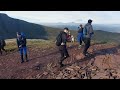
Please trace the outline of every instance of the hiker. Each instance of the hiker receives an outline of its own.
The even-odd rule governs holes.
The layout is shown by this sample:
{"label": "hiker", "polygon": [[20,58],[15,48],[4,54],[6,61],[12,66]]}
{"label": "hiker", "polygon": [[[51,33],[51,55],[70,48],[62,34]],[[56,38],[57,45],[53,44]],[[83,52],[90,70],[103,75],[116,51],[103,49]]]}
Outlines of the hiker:
{"label": "hiker", "polygon": [[7,52],[4,48],[6,45],[6,43],[4,39],[2,39],[4,38],[0,39],[0,53],[2,56],[2,50],[6,52]]}
{"label": "hiker", "polygon": [[89,18],[88,22],[84,27],[83,31],[83,35],[84,39],[83,40],[85,44],[84,50],[83,51],[83,55],[88,56],[89,54],[87,51],[90,46],[91,38],[93,34],[94,34],[92,25],[90,24],[92,24],[92,20],[90,19]]}
{"label": "hiker", "polygon": [[56,44],[59,48],[60,54],[61,52],[61,57],[59,63],[61,68],[62,67],[65,65],[62,63],[66,58],[70,57],[69,56],[66,45],[67,41],[67,34],[69,30],[67,27],[63,29],[65,30],[63,32],[62,30],[58,36],[57,36],[56,40]]}
{"label": "hiker", "polygon": [[70,30],[67,34],[67,42],[71,42],[71,35]]}
{"label": "hiker", "polygon": [[80,29],[78,26],[78,37],[77,37],[79,44],[79,48],[81,48],[83,39],[83,27],[81,23],[80,25]]}
{"label": "hiker", "polygon": [[18,45],[21,57],[21,63],[25,62],[24,61],[23,54],[25,55],[26,62],[28,62],[27,53],[27,49],[26,42],[27,44],[25,35],[22,31],[22,33],[18,33],[19,38],[18,36],[17,39],[17,45]]}

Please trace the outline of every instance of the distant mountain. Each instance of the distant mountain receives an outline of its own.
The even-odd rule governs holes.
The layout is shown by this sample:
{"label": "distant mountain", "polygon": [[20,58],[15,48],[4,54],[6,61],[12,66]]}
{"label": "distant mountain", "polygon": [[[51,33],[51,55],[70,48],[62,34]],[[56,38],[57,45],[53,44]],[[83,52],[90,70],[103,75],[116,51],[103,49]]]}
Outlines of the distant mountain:
{"label": "distant mountain", "polygon": [[[94,42],[99,43],[112,43],[110,42],[119,43],[120,45],[120,33],[106,32],[108,31],[99,30],[95,30],[94,33],[94,37],[92,39]],[[56,27],[56,29],[51,29],[51,31],[48,27],[47,31],[50,36],[49,37],[50,39],[55,40],[55,37],[58,35],[59,31],[59,29],[58,31]],[[71,30],[71,33],[75,38],[77,41],[77,35],[78,35],[77,31],[73,30]]]}
{"label": "distant mountain", "polygon": [[[115,32],[120,33],[120,24],[93,24],[94,31],[95,30],[101,30],[111,32]],[[71,22],[69,23],[40,23],[43,25],[57,28],[64,29],[62,28],[67,27],[72,30],[78,30],[79,25],[82,24],[83,24],[84,27],[85,23],[77,23]]]}
{"label": "distant mountain", "polygon": [[15,38],[16,36],[16,32],[24,32],[26,34],[27,38],[36,38],[47,39],[47,35],[48,35],[46,31],[44,26],[36,24],[31,23],[21,20],[12,18],[5,14],[0,13],[0,36],[1,36],[5,38]]}

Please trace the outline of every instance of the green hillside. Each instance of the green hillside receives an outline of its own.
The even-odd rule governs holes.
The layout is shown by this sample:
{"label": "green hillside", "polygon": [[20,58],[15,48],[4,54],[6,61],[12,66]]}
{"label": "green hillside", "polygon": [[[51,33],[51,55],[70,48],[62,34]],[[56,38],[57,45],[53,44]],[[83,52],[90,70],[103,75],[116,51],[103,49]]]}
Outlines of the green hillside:
{"label": "green hillside", "polygon": [[[120,33],[116,33],[108,32],[100,30],[95,30],[94,33],[94,38],[93,36],[92,40],[97,43],[112,43],[110,42],[120,43]],[[45,28],[47,33],[48,31],[49,39],[55,39],[55,38],[61,30],[61,29],[46,27]],[[76,40],[77,37],[77,31],[71,30],[70,29],[72,36],[73,34]]]}

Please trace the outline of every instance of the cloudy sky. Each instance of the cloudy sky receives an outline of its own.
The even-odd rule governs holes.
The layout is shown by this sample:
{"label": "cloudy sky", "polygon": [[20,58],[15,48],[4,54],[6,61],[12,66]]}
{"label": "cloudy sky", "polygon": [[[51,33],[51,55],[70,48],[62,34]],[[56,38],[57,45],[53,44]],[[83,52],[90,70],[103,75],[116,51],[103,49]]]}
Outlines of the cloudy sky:
{"label": "cloudy sky", "polygon": [[5,13],[14,18],[16,18],[24,20],[35,23],[47,22],[50,23],[63,22],[67,23],[68,22],[85,23],[86,23],[88,19],[92,19],[93,21],[93,23],[98,24],[120,24],[120,11],[0,11],[0,13]]}

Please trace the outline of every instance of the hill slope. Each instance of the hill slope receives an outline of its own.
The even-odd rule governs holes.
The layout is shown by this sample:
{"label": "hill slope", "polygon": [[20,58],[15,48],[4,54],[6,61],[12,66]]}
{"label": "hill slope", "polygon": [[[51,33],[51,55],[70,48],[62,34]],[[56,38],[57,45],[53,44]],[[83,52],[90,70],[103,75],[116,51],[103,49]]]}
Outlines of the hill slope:
{"label": "hill slope", "polygon": [[119,61],[120,55],[120,47],[116,45],[108,44],[109,45],[106,44],[92,45],[89,50],[89,51],[91,54],[91,56],[89,57],[83,57],[82,52],[83,48],[81,48],[81,50],[77,48],[79,46],[75,44],[71,44],[71,47],[68,47],[68,51],[70,55],[69,59],[68,57],[63,63],[66,65],[62,68],[59,68],[58,60],[60,59],[60,54],[55,46],[52,48],[41,49],[41,47],[39,48],[36,46],[28,48],[28,56],[30,61],[22,64],[20,62],[20,57],[18,52],[16,51],[6,55],[0,56],[0,79],[120,79],[120,59]]}
{"label": "hill slope", "polygon": [[16,32],[24,32],[27,36],[27,38],[37,38],[46,39],[47,35],[47,31],[46,33],[44,26],[36,24],[31,23],[21,20],[12,18],[5,14],[0,14],[0,36],[4,36],[3,37],[8,39],[13,38],[17,37],[16,36]]}

